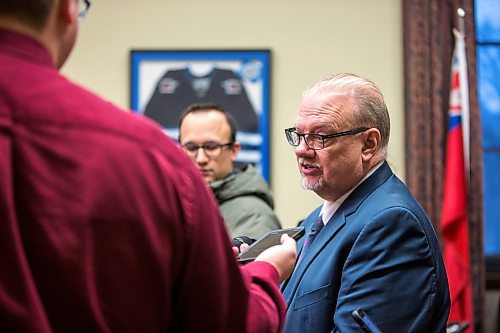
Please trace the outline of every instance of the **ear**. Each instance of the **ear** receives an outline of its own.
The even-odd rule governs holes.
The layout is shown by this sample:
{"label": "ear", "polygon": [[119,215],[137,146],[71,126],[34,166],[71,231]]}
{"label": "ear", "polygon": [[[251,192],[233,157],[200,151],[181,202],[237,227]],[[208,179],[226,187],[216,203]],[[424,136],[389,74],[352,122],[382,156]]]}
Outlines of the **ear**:
{"label": "ear", "polygon": [[363,140],[363,144],[361,154],[363,161],[368,161],[376,154],[380,147],[381,141],[381,135],[380,131],[376,128],[370,128],[362,134]]}
{"label": "ear", "polygon": [[241,149],[241,144],[239,142],[235,141],[233,144],[232,149],[232,161],[234,162],[236,160],[237,156],[239,153]]}
{"label": "ear", "polygon": [[78,21],[78,0],[77,1],[73,0],[56,0],[57,6],[58,6],[58,10],[57,12],[59,17],[66,23],[73,23],[77,21]]}

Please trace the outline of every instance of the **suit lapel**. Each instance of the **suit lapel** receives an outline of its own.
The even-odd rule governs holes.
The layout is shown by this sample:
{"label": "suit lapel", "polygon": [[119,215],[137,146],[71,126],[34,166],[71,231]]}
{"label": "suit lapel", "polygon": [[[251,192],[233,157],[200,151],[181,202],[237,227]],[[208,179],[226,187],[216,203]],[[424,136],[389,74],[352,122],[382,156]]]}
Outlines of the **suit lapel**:
{"label": "suit lapel", "polygon": [[[293,299],[297,288],[305,272],[322,250],[338,233],[346,224],[346,220],[348,216],[355,212],[364,200],[378,187],[393,175],[393,173],[385,161],[380,168],[375,171],[372,175],[356,188],[342,204],[318,235],[300,263],[296,266],[291,278],[283,284],[282,289],[286,300],[289,305]],[[306,235],[310,230],[312,225],[318,217],[321,207],[319,207],[308,217],[304,223],[306,230]],[[298,256],[302,251],[305,236],[297,243],[297,248],[300,249]]]}
{"label": "suit lapel", "polygon": [[[313,260],[326,245],[338,232],[345,224],[345,217],[341,214],[339,209],[320,232],[299,264],[295,268],[291,278],[284,283],[281,288],[286,301],[289,305],[294,296],[297,288],[305,272]],[[310,232],[311,226],[316,220],[318,218],[321,207],[308,217],[304,224],[306,231],[306,235]],[[298,251],[298,258],[303,250],[305,236],[298,243],[297,247],[301,250]]]}
{"label": "suit lapel", "polygon": [[[302,261],[298,266],[300,272],[300,268],[305,271],[306,268],[326,245],[327,243],[331,241],[344,226],[346,223],[346,218],[355,212],[361,204],[369,195],[372,192],[389,178],[392,174],[392,172],[385,161],[379,169],[378,169],[352,192],[345,200],[318,235],[312,244]],[[310,230],[310,222],[308,229]]]}

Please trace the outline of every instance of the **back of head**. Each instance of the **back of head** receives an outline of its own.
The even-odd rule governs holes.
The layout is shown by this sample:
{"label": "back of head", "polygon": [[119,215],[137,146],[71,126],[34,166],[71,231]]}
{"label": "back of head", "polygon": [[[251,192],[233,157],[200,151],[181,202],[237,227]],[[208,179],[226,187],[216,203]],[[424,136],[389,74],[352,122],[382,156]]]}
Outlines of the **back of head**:
{"label": "back of head", "polygon": [[388,144],[390,133],[390,120],[388,111],[382,94],[379,88],[371,81],[353,74],[343,73],[339,73],[328,77],[305,90],[304,96],[317,95],[343,95],[351,97],[354,103],[351,115],[352,119],[356,126],[371,127],[377,128],[381,134],[381,147],[385,149]]}
{"label": "back of head", "polygon": [[24,23],[32,29],[36,31],[41,31],[46,23],[51,9],[55,0],[0,0],[0,18],[9,18]]}
{"label": "back of head", "polygon": [[[50,54],[54,67],[61,68],[71,52],[75,44],[79,28],[79,19],[82,14],[79,7],[81,3],[74,0],[0,0],[0,27],[23,34],[35,39],[45,47]],[[86,6],[86,11],[90,3],[85,0]]]}

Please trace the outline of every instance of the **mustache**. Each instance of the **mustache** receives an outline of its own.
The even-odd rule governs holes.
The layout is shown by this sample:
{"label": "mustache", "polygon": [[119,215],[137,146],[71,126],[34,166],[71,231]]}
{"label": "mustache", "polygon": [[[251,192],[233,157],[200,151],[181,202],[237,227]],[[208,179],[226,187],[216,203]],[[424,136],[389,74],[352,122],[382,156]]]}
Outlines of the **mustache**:
{"label": "mustache", "polygon": [[299,159],[298,161],[299,165],[302,165],[307,167],[316,168],[321,168],[319,164],[304,160],[305,159]]}

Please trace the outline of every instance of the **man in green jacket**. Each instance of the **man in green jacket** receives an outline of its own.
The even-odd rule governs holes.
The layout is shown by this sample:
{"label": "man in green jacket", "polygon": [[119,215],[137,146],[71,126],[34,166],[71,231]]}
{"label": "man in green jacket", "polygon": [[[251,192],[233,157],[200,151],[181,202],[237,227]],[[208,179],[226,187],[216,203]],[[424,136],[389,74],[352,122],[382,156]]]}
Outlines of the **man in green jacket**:
{"label": "man in green jacket", "polygon": [[235,169],[233,164],[241,148],[240,143],[236,141],[236,125],[233,117],[219,106],[214,104],[194,104],[187,108],[181,118],[179,128],[179,141],[182,147],[195,163],[212,190],[218,202],[227,227],[232,237],[245,236],[257,239],[272,230],[281,228],[279,221],[273,211],[273,199],[272,194],[266,182],[252,165],[247,165],[240,169]]}

